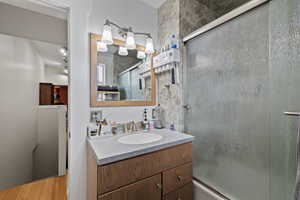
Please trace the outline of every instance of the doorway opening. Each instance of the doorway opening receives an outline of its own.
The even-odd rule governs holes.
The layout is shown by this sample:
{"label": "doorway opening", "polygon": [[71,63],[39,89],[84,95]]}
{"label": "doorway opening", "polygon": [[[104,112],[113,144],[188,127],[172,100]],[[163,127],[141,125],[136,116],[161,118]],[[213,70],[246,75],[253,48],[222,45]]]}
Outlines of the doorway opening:
{"label": "doorway opening", "polygon": [[0,0],[0,18],[6,20],[0,20],[0,91],[1,95],[0,102],[0,158],[5,161],[0,164],[0,198],[12,197],[18,198],[27,194],[43,193],[51,190],[58,199],[67,199],[66,179],[68,166],[68,101],[69,77],[68,73],[69,67],[68,36],[68,10],[58,7],[46,5],[29,0]]}

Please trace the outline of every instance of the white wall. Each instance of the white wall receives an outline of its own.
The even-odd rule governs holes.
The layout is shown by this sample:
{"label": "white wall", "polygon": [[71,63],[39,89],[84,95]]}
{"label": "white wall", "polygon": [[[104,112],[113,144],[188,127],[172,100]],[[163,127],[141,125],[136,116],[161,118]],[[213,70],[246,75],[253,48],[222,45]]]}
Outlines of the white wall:
{"label": "white wall", "polygon": [[40,70],[43,66],[41,59],[35,52],[31,42],[25,39],[8,36],[4,35],[0,35],[0,120],[0,156],[1,160],[0,165],[0,189],[12,187],[32,180],[32,152],[36,144],[37,126],[38,85]]}
{"label": "white wall", "polygon": [[57,18],[41,14],[13,6],[4,3],[0,3],[0,33],[5,34],[12,35],[17,37],[21,37],[29,39],[47,42],[62,45],[66,45],[67,37],[67,24],[66,20],[64,20]]}
{"label": "white wall", "polygon": [[[74,200],[86,200],[86,127],[89,120],[89,113],[90,109],[89,102],[90,89],[89,74],[89,41],[88,32],[100,33],[101,26],[104,22],[104,18],[108,17],[112,20],[117,20],[118,23],[127,23],[139,30],[153,32],[154,39],[157,34],[156,21],[156,10],[141,3],[136,0],[100,0],[88,0],[84,1],[80,0],[64,0],[60,1],[54,0],[50,1],[61,5],[65,5],[71,8],[70,18],[69,22],[70,26],[70,52],[71,56],[70,65],[70,104],[69,109],[70,115],[70,130],[71,136],[70,140],[69,159],[70,166],[69,171],[69,199]],[[109,109],[105,113],[113,118],[120,116],[120,120],[128,119],[128,113],[133,118],[140,119],[142,108],[121,108]],[[121,9],[130,7],[130,10],[124,11]],[[136,11],[137,7],[140,10]]]}
{"label": "white wall", "polygon": [[64,69],[63,67],[47,66],[47,64],[44,68],[44,74],[42,78],[41,77],[41,82],[49,83],[53,83],[55,85],[68,85],[68,75],[64,73]]}
{"label": "white wall", "polygon": [[70,24],[70,34],[69,45],[71,59],[70,60],[70,66],[71,66],[69,74],[70,78],[69,99],[69,123],[71,136],[69,139],[69,181],[68,198],[71,200],[86,200],[86,195],[87,179],[86,175],[87,171],[86,164],[86,128],[89,118],[89,90],[90,86],[89,79],[89,44],[88,23],[89,11],[91,7],[91,0],[57,0],[56,3],[66,5],[71,8],[70,13],[69,26]]}
{"label": "white wall", "polygon": [[[65,160],[66,158],[66,149],[59,149],[59,144],[60,142],[60,147],[66,148],[66,130],[65,123],[66,125],[66,117],[65,119],[66,111],[66,106],[62,105],[56,106],[53,105],[49,106],[38,106],[38,122],[37,126],[38,134],[38,145],[35,154],[34,178],[39,179],[58,175],[60,162],[62,162],[63,166],[61,166],[62,172],[66,171],[65,170],[66,164]],[[59,150],[63,153],[59,156]]]}

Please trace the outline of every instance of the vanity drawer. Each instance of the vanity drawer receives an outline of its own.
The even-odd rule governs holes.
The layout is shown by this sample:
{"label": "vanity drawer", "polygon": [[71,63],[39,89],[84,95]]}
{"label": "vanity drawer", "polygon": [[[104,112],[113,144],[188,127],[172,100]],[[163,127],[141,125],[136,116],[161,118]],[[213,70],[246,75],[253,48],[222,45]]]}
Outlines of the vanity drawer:
{"label": "vanity drawer", "polygon": [[163,173],[163,194],[166,194],[179,188],[188,183],[192,181],[192,163],[188,163],[188,164],[183,165],[169,170],[164,172]]}
{"label": "vanity drawer", "polygon": [[164,200],[193,200],[193,185],[191,181],[189,184],[188,184],[176,191],[174,191],[168,194],[164,197]]}
{"label": "vanity drawer", "polygon": [[160,173],[166,170],[188,163],[192,162],[192,143],[188,143],[180,145],[166,149],[129,159],[106,165],[98,167],[98,194],[103,194],[114,190],[129,184],[136,182],[140,180]]}
{"label": "vanity drawer", "polygon": [[161,200],[162,194],[161,189],[162,191],[161,180],[161,174],[154,176],[143,180],[138,182],[114,191],[110,193],[100,196],[99,200]]}

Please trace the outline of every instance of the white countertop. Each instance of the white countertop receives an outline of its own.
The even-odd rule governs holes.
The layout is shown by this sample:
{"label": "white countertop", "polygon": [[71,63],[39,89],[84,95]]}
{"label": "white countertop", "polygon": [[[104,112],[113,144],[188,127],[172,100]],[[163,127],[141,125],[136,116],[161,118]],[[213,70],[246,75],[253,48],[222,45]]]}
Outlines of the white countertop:
{"label": "white countertop", "polygon": [[[162,139],[156,142],[145,144],[123,144],[117,141],[119,138],[130,134],[122,134],[114,136],[111,135],[107,136],[103,136],[92,139],[88,139],[88,142],[94,152],[95,158],[97,161],[98,165],[103,165],[122,160],[134,157],[156,151],[160,150],[181,144],[182,144],[194,141],[194,136],[189,135],[166,129],[156,129],[148,131],[151,133],[157,134],[162,136]],[[145,132],[136,132],[139,134],[143,134]]]}

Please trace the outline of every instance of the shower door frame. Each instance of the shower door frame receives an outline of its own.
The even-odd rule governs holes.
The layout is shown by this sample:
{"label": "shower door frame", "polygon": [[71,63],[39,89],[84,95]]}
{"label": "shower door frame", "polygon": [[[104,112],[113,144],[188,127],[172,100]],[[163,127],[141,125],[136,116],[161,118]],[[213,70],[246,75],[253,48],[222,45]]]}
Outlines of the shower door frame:
{"label": "shower door frame", "polygon": [[[183,123],[183,129],[186,134],[186,125],[185,120],[187,111],[188,113],[190,109],[193,109],[187,100],[187,85],[188,79],[187,81],[188,72],[187,49],[186,44],[191,40],[224,24],[250,11],[269,2],[273,0],[252,0],[247,3],[239,7],[209,23],[189,34],[184,37],[182,41],[183,45],[181,50],[182,54],[182,64],[183,68],[182,70],[183,74],[182,79],[183,87],[182,98],[183,106],[181,116],[182,114],[181,120]],[[193,176],[193,181],[195,185],[199,184],[203,188],[211,192],[215,197],[226,200],[231,200],[220,192],[216,190],[212,187],[206,184],[197,178]]]}

